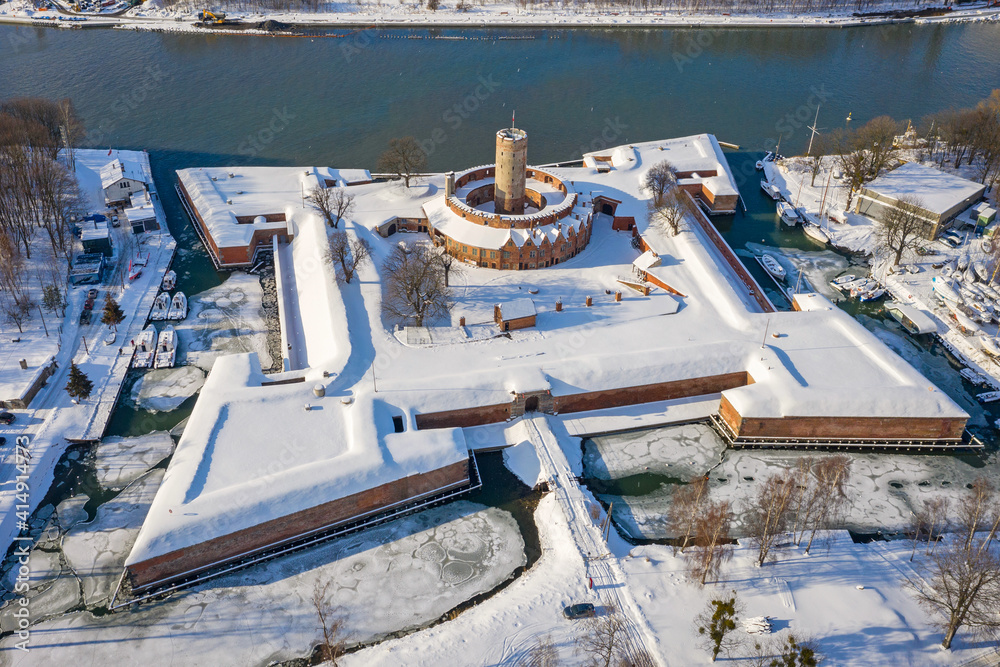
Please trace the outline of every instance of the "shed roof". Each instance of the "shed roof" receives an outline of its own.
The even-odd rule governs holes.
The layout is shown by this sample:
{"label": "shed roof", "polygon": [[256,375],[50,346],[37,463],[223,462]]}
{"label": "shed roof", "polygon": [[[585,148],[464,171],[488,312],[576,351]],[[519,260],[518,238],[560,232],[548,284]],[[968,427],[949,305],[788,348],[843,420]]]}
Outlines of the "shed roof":
{"label": "shed roof", "polygon": [[498,305],[500,309],[502,319],[506,321],[536,316],[536,309],[534,303],[530,298],[518,298]]}
{"label": "shed roof", "polygon": [[955,206],[968,198],[982,193],[985,189],[983,185],[940,170],[913,162],[909,162],[871,181],[865,188],[871,192],[896,200],[909,196],[918,199],[924,209],[938,215],[946,214]]}

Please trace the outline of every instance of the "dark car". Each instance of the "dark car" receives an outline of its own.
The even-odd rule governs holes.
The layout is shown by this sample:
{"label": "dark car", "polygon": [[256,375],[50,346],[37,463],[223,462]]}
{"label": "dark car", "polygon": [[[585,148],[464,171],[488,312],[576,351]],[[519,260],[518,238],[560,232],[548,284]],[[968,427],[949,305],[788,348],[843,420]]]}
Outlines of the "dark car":
{"label": "dark car", "polygon": [[0,424],[9,425],[15,421],[15,414],[8,412],[0,412]]}
{"label": "dark car", "polygon": [[79,321],[82,325],[91,323],[91,310],[82,310],[80,316]]}
{"label": "dark car", "polygon": [[573,620],[594,617],[596,613],[594,605],[589,603],[580,603],[566,607],[563,611],[564,616],[568,619]]}

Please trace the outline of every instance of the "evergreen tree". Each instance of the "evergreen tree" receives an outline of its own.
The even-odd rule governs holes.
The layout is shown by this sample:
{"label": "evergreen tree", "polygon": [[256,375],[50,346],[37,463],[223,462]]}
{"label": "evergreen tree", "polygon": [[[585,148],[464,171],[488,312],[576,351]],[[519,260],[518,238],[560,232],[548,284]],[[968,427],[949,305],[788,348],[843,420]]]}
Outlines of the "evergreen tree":
{"label": "evergreen tree", "polygon": [[93,389],[93,384],[86,375],[75,363],[72,363],[69,372],[69,377],[68,382],[65,388],[68,394],[73,398],[85,400],[90,396]]}
{"label": "evergreen tree", "polygon": [[734,590],[732,597],[721,599],[714,599],[710,601],[707,609],[696,618],[697,628],[702,645],[711,652],[711,661],[715,662],[719,654],[723,651],[729,652],[738,642],[730,633],[736,629],[740,607]]}
{"label": "evergreen tree", "polygon": [[58,286],[54,284],[44,286],[42,304],[48,311],[53,312],[63,307],[63,298]]}
{"label": "evergreen tree", "polygon": [[107,325],[112,329],[117,331],[117,325],[123,321],[125,316],[123,311],[119,304],[108,294],[106,298],[101,320],[102,323]]}

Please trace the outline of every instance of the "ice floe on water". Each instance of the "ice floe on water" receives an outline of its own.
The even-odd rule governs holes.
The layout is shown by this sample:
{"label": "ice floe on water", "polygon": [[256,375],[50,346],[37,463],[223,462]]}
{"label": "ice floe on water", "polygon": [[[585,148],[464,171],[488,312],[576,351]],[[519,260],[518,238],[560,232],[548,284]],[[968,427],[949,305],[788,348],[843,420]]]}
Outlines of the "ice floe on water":
{"label": "ice floe on water", "polygon": [[[786,285],[793,290],[798,285],[798,292],[816,291],[833,300],[842,298],[841,294],[828,284],[831,280],[845,272],[852,266],[847,258],[831,250],[811,251],[783,247],[778,248],[749,241],[746,245],[747,251],[737,251],[741,256],[756,255],[767,252],[776,258],[787,271]],[[856,267],[852,272],[868,274],[868,267]]]}
{"label": "ice floe on water", "polygon": [[[823,452],[799,452],[759,450],[727,450],[719,437],[705,425],[685,425],[595,438],[584,446],[585,477],[601,480],[621,480],[637,475],[657,475],[647,492],[633,495],[626,493],[598,493],[605,503],[615,502],[613,513],[618,525],[635,538],[662,539],[670,536],[665,520],[672,493],[677,487],[674,481],[655,482],[668,477],[687,479],[694,475],[708,475],[713,498],[730,500],[735,510],[738,533],[743,513],[764,478],[772,474],[795,467],[801,458],[829,455]],[[865,452],[850,452],[852,463],[847,509],[841,527],[864,531],[905,529],[925,499],[941,495],[956,499],[980,474],[992,479],[1000,478],[1000,457],[994,452],[984,464],[980,457],[937,454],[908,454]],[[716,464],[724,454],[722,464]]]}
{"label": "ice floe on water", "polygon": [[174,446],[174,441],[168,433],[160,431],[137,437],[110,437],[103,439],[96,449],[95,470],[98,481],[103,488],[120,489],[129,484],[172,453]]}
{"label": "ice floe on water", "polygon": [[176,409],[188,398],[198,392],[205,382],[206,373],[197,366],[183,366],[175,368],[150,370],[141,375],[132,387],[130,397],[134,406],[153,412],[166,412]]}
{"label": "ice floe on water", "polygon": [[[263,665],[306,655],[321,637],[311,599],[317,583],[330,582],[330,599],[345,620],[345,631],[350,641],[366,641],[428,624],[470,598],[495,588],[526,563],[523,541],[514,518],[506,511],[460,500],[221,578],[172,596],[113,614],[97,615],[77,610],[32,626],[32,637],[45,637],[46,650],[27,653],[9,650],[17,636],[0,640],[0,650],[9,665],[50,665],[76,662],[81,650],[96,664],[190,665],[197,664]],[[161,472],[157,470],[100,508],[93,523],[77,525],[66,538],[66,560],[78,573],[87,602],[99,604],[111,593]],[[81,587],[62,565],[58,577],[68,576],[77,589],[63,591],[64,605],[78,605]],[[57,568],[49,563],[45,578],[51,581]]]}
{"label": "ice floe on water", "polygon": [[222,284],[194,295],[189,295],[189,316],[183,321],[175,324],[180,340],[180,355],[177,363],[197,366],[206,371],[210,370],[215,358],[221,354],[231,354],[247,352],[257,352],[264,367],[268,367],[271,362],[267,347],[267,326],[262,305],[262,290],[258,276],[242,273],[233,273]]}

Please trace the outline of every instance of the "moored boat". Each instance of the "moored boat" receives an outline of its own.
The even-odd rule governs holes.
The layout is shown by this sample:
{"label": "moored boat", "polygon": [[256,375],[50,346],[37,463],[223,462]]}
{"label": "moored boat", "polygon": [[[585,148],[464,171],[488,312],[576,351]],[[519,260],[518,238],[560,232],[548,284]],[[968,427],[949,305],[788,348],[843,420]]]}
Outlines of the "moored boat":
{"label": "moored boat", "polygon": [[977,277],[981,280],[984,281],[988,280],[988,274],[984,263],[980,261],[977,261],[972,264],[972,268]]}
{"label": "moored boat", "polygon": [[176,274],[174,270],[170,270],[165,273],[163,278],[161,282],[161,288],[165,291],[172,291],[176,284]]}
{"label": "moored boat", "polygon": [[760,183],[761,189],[769,196],[774,200],[780,200],[782,197],[780,190],[776,185],[770,183],[766,180],[761,180]]}
{"label": "moored boat", "polygon": [[962,298],[952,285],[948,284],[948,282],[939,277],[934,277],[932,280],[932,289],[935,295],[947,303],[957,304],[962,302]]}
{"label": "moored boat", "polygon": [[783,280],[786,276],[786,271],[781,265],[775,257],[767,253],[763,253],[759,258],[760,262],[765,270],[776,279]]}
{"label": "moored boat", "polygon": [[157,341],[154,366],[156,368],[173,368],[176,358],[176,332],[173,326],[168,325],[160,333]]}
{"label": "moored boat", "polygon": [[169,309],[165,319],[178,321],[187,318],[188,306],[186,295],[182,292],[177,292],[172,298]]}
{"label": "moored boat", "polygon": [[876,286],[859,295],[859,300],[865,302],[875,301],[885,295],[885,289],[876,285]]}
{"label": "moored boat", "polygon": [[814,224],[803,224],[803,230],[805,234],[813,240],[825,245],[829,242],[829,238],[825,232],[821,228]]}
{"label": "moored boat", "polygon": [[166,319],[169,308],[170,300],[169,294],[165,292],[161,292],[155,299],[152,308],[150,312],[149,319],[155,321],[161,321]]}
{"label": "moored boat", "polygon": [[798,213],[793,206],[784,201],[779,201],[776,206],[777,213],[784,223],[790,226],[794,226],[800,223],[801,220]]}
{"label": "moored boat", "polygon": [[135,343],[135,348],[132,363],[133,368],[148,368],[152,366],[155,352],[157,333],[154,325],[150,324],[140,334]]}
{"label": "moored boat", "polygon": [[994,340],[987,337],[981,337],[979,340],[981,347],[984,353],[993,358],[1000,358],[1000,348]]}

